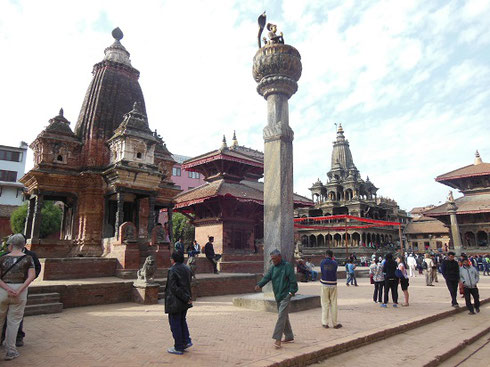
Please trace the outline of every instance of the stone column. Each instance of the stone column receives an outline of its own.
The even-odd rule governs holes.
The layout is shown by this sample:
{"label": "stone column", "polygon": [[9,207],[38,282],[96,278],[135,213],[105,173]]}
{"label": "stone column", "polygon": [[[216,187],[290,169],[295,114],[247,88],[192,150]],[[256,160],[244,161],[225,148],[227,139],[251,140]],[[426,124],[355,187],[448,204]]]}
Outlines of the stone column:
{"label": "stone column", "polygon": [[[263,130],[264,144],[264,256],[264,272],[268,271],[269,266],[270,252],[275,249],[280,250],[284,260],[292,262],[294,254],[293,199],[293,148],[292,143],[294,136],[293,131],[289,125],[289,113],[288,100],[297,90],[297,82],[300,78],[302,69],[300,53],[293,47],[285,44],[273,43],[266,45],[258,50],[254,58],[253,73],[255,81],[258,83],[257,92],[266,99],[268,112],[267,125]],[[264,292],[270,292],[270,286],[269,289],[264,288]]]}
{"label": "stone column", "polygon": [[25,226],[24,230],[24,234],[27,238],[31,238],[31,236],[33,217],[34,212],[35,200],[31,198],[30,197],[27,207],[27,212]]}
{"label": "stone column", "polygon": [[452,239],[454,246],[454,251],[458,258],[461,254],[462,243],[456,213],[458,209],[453,199],[448,202],[448,211],[450,218],[450,230]]}
{"label": "stone column", "polygon": [[152,194],[148,199],[149,210],[148,217],[148,223],[147,227],[148,231],[148,237],[151,241],[151,234],[153,229],[155,225],[155,198]]}
{"label": "stone column", "polygon": [[34,209],[33,216],[31,234],[31,243],[35,243],[35,242],[39,241],[40,233],[40,227],[42,218],[41,217],[41,212],[43,205],[43,203],[44,199],[42,194],[38,194],[35,199]]}
{"label": "stone column", "polygon": [[117,207],[115,223],[115,235],[117,239],[119,236],[119,228],[122,224],[124,220],[124,193],[122,192],[117,192],[116,196],[117,200]]}

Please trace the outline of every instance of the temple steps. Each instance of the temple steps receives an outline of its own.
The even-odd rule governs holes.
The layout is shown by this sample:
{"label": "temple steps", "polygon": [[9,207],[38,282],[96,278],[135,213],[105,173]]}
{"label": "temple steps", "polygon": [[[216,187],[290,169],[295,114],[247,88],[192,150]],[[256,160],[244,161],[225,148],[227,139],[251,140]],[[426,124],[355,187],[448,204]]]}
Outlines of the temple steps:
{"label": "temple steps", "polygon": [[60,294],[55,292],[49,293],[28,294],[27,304],[25,309],[24,316],[28,316],[45,314],[62,313],[63,305],[60,300]]}

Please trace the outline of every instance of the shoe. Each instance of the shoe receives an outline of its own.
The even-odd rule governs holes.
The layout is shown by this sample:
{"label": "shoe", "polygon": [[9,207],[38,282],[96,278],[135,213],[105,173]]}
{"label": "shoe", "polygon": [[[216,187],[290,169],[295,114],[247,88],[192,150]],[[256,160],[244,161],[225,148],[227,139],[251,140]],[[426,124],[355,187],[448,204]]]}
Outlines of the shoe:
{"label": "shoe", "polygon": [[18,357],[19,357],[19,353],[15,351],[10,351],[8,352],[7,352],[4,358],[4,360],[12,360]]}
{"label": "shoe", "polygon": [[393,304],[393,307],[396,308],[398,307],[398,304]]}
{"label": "shoe", "polygon": [[189,343],[188,342],[184,348],[185,349],[187,349],[193,346],[193,344],[194,343],[190,342]]}
{"label": "shoe", "polygon": [[479,308],[475,308],[475,312],[478,313],[480,312],[480,309]]}
{"label": "shoe", "polygon": [[452,307],[457,308],[459,308],[459,304],[455,303],[457,304],[453,304]]}
{"label": "shoe", "polygon": [[473,311],[471,311],[467,314],[471,315],[475,315],[475,312]]}
{"label": "shoe", "polygon": [[280,342],[282,343],[294,343],[294,339],[285,339]]}
{"label": "shoe", "polygon": [[273,343],[275,349],[281,349],[282,347],[280,343],[281,343],[280,341],[276,341],[275,343],[274,341],[274,345]]}
{"label": "shoe", "polygon": [[24,346],[24,344],[23,339],[17,339],[16,342],[16,347],[20,347]]}
{"label": "shoe", "polygon": [[383,303],[384,304],[381,304],[382,309],[383,308],[387,308],[387,305]]}
{"label": "shoe", "polygon": [[407,307],[410,305],[407,303],[402,303],[401,306],[403,307]]}
{"label": "shoe", "polygon": [[347,287],[349,287],[349,284],[346,284]]}
{"label": "shoe", "polygon": [[172,348],[167,349],[167,352],[171,354],[179,355],[183,355],[184,354],[183,351],[176,350],[174,347],[170,347]]}
{"label": "shoe", "polygon": [[338,324],[332,327],[335,329],[339,329],[342,328],[342,324],[338,323],[340,324]]}
{"label": "shoe", "polygon": [[356,287],[358,287],[357,283],[355,286]]}
{"label": "shoe", "polygon": [[329,328],[329,326],[327,325],[322,325],[323,328]]}

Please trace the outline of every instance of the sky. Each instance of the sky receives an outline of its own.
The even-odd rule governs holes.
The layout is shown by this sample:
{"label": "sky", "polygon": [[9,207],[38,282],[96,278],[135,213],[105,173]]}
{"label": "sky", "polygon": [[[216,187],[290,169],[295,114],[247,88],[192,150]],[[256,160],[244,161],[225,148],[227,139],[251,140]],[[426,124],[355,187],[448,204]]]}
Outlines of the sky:
{"label": "sky", "polygon": [[[122,43],[131,54],[132,65],[141,72],[140,82],[145,98],[150,128],[157,129],[172,153],[193,156],[219,148],[224,133],[230,143],[234,129],[241,145],[263,150],[262,130],[266,123],[266,101],[256,93],[252,72],[252,61],[257,49],[257,18],[265,9],[269,21],[277,25],[287,44],[293,45],[301,53],[303,69],[298,91],[290,100],[290,124],[294,132],[294,188],[297,193],[310,197],[309,187],[319,178],[325,183],[336,133],[335,123],[341,123],[349,140],[354,162],[365,180],[367,175],[379,189],[378,195],[395,199],[403,210],[446,201],[449,187],[434,181],[436,176],[473,163],[477,148],[485,162],[490,162],[490,1],[359,1],[349,0],[329,1],[267,0],[139,1],[24,1],[0,0],[1,131],[0,144],[18,146],[21,140],[31,143],[62,106],[73,130],[91,77],[92,66],[103,59],[104,51],[112,42],[112,28],[120,27],[124,33]],[[33,167],[31,153],[26,169]]]}

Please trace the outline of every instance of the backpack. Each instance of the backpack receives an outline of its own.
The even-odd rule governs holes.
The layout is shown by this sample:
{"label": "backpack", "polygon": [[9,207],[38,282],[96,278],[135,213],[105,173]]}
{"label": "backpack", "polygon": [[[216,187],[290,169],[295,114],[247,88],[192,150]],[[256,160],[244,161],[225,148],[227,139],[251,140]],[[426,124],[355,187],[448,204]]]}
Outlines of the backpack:
{"label": "backpack", "polygon": [[422,262],[422,269],[427,270],[428,269],[427,262],[426,263],[424,259]]}

